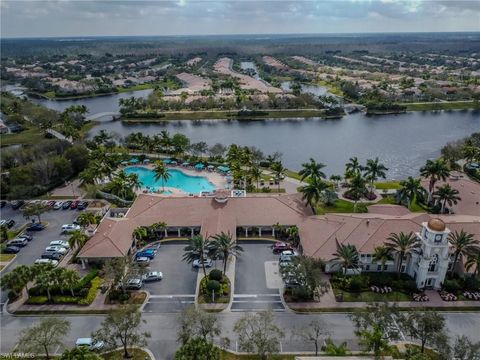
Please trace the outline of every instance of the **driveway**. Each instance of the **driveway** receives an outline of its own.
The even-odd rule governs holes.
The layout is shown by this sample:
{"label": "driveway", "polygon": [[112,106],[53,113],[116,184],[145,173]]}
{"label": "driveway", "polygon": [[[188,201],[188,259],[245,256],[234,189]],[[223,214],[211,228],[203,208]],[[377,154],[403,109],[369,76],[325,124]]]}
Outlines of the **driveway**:
{"label": "driveway", "polygon": [[278,271],[278,255],[273,254],[271,247],[272,242],[259,240],[238,241],[244,250],[236,260],[234,296],[231,311],[245,311],[264,310],[269,309],[279,311],[285,310],[281,301],[279,289],[281,281]]}
{"label": "driveway", "polygon": [[[64,224],[71,223],[78,216],[80,212],[76,210],[51,210],[41,215],[42,222],[47,222],[48,224],[47,228],[41,231],[32,233],[33,237],[32,241],[18,253],[14,261],[8,266],[7,272],[19,265],[30,265],[41,256],[45,249],[52,240],[68,240],[68,236],[60,234],[61,232],[61,226]],[[1,219],[14,219],[16,223],[14,229],[29,221],[24,218],[21,210],[14,210],[8,205],[1,209]],[[0,300],[0,303],[2,307],[7,297],[6,292],[2,292]]]}
{"label": "driveway", "polygon": [[183,249],[188,243],[184,241],[164,242],[159,249],[156,257],[150,262],[149,269],[152,271],[161,271],[164,277],[161,281],[146,283],[143,288],[151,293],[148,303],[144,307],[144,312],[174,312],[181,311],[184,307],[195,304],[194,303],[198,270],[193,269],[191,265],[181,260],[184,253]]}

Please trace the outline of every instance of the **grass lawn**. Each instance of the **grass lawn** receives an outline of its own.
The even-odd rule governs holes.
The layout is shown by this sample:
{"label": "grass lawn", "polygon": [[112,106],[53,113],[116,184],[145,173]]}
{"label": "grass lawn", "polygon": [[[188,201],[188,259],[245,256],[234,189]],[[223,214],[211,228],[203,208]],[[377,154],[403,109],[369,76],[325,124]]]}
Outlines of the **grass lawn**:
{"label": "grass lawn", "polygon": [[321,205],[317,206],[316,211],[317,215],[322,215],[326,213],[353,213],[353,211],[354,203],[341,199],[336,200],[336,201],[334,206],[325,206]]}
{"label": "grass lawn", "polygon": [[384,182],[375,182],[374,184],[376,188],[376,189],[380,190],[389,189],[400,189],[401,187],[400,182],[398,181],[386,181]]}
{"label": "grass lawn", "polygon": [[[128,359],[135,360],[145,360],[145,359],[149,360],[151,359],[148,353],[143,350],[135,348],[134,349],[130,349],[129,352],[132,357]],[[99,355],[105,360],[117,360],[124,359],[123,354],[123,350],[117,350],[109,352]]]}
{"label": "grass lawn", "polygon": [[11,261],[14,257],[16,255],[12,254],[0,254],[0,262],[7,262]]}
{"label": "grass lawn", "polygon": [[290,170],[287,169],[285,172],[285,176],[295,179],[300,181],[301,179],[301,177],[297,172]]}
{"label": "grass lawn", "polygon": [[451,102],[445,102],[415,103],[411,104],[407,103],[400,104],[407,107],[407,111],[423,111],[446,110],[452,110],[475,109],[480,109],[480,102],[476,101],[449,101]]}
{"label": "grass lawn", "polygon": [[343,294],[343,302],[355,302],[359,301],[361,302],[384,301],[410,301],[413,299],[410,295],[400,292],[393,291],[393,292],[386,294],[381,294],[368,291],[358,293],[354,293],[346,292],[335,289],[334,290],[335,295]]}
{"label": "grass lawn", "polygon": [[23,145],[32,145],[37,143],[45,139],[45,137],[42,130],[32,127],[25,130],[21,132],[12,134],[4,134],[0,135],[0,142],[2,147],[12,145],[22,144]]}
{"label": "grass lawn", "polygon": [[394,197],[392,196],[388,196],[384,197],[376,203],[379,204],[388,204],[395,205],[396,203],[396,201]]}

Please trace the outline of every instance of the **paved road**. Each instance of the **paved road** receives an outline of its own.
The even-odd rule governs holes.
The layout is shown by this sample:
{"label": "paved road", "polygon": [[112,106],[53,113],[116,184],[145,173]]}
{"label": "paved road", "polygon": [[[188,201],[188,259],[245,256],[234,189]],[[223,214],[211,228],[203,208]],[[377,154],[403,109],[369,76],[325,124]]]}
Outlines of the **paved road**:
{"label": "paved road", "polygon": [[[305,326],[314,319],[320,319],[330,331],[331,336],[335,343],[347,342],[352,350],[359,349],[351,323],[346,314],[297,315],[287,312],[275,313],[277,323],[284,329],[286,337],[282,342],[283,351],[293,351],[300,352],[313,350],[312,345],[298,340],[294,335],[297,330]],[[148,346],[153,352],[158,360],[171,359],[178,345],[176,341],[177,321],[177,314],[144,314],[145,323],[144,330],[150,332],[152,337],[149,341]],[[445,313],[448,333],[452,338],[458,335],[467,335],[474,341],[480,341],[480,334],[478,330],[480,326],[480,313]],[[5,314],[0,317],[2,333],[10,336],[1,336],[0,350],[2,354],[11,351],[15,345],[20,331],[38,321],[39,317],[14,317]],[[72,328],[65,340],[65,347],[73,346],[76,338],[88,336],[99,327],[103,317],[99,316],[73,316],[65,318],[72,323]],[[243,314],[235,312],[218,315],[223,327],[222,337],[229,337],[231,341],[231,348],[236,349],[236,337],[232,329],[234,324]]]}
{"label": "paved road", "polygon": [[[41,256],[45,249],[51,241],[61,239],[67,241],[68,237],[60,234],[61,226],[64,224],[71,223],[78,216],[80,212],[76,210],[51,210],[41,215],[42,222],[48,222],[48,227],[42,231],[37,232],[33,232],[33,240],[18,253],[13,263],[11,263],[6,271],[10,271],[15,267],[19,265],[30,265]],[[14,210],[8,205],[1,210],[1,219],[14,219],[16,223],[16,228],[28,221],[23,216],[21,210]],[[6,293],[2,292],[0,299],[2,305],[6,299]]]}

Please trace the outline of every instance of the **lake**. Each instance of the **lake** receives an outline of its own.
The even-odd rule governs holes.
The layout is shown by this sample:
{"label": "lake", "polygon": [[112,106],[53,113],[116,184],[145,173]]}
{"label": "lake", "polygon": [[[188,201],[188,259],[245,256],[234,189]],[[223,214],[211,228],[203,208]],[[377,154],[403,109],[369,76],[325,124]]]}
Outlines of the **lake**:
{"label": "lake", "polygon": [[[416,175],[427,159],[438,158],[441,149],[447,142],[457,140],[480,130],[480,111],[442,111],[440,112],[412,112],[404,114],[368,117],[362,113],[350,114],[339,120],[309,119],[277,119],[257,121],[227,121],[216,120],[159,122],[155,124],[125,124],[119,121],[113,122],[104,122],[92,129],[90,137],[101,130],[113,131],[123,137],[134,131],[152,135],[166,129],[171,133],[179,132],[188,136],[193,142],[206,141],[210,146],[218,142],[227,145],[234,143],[242,145],[255,146],[267,154],[278,151],[283,153],[283,164],[293,170],[300,170],[302,162],[308,161],[309,156],[327,165],[326,174],[343,174],[345,162],[352,156],[357,156],[363,163],[366,159],[377,157],[389,168],[388,179],[400,179]],[[35,100],[35,102],[60,111],[73,104],[85,104],[89,109],[89,114],[113,111],[118,111],[118,100],[122,98],[147,96],[152,90],[144,90],[101,97],[67,101]]]}
{"label": "lake", "polygon": [[257,147],[267,154],[278,151],[283,153],[283,165],[294,170],[300,170],[302,162],[308,161],[309,156],[327,165],[325,172],[330,174],[344,174],[344,165],[351,156],[357,156],[363,163],[366,159],[377,157],[389,168],[388,179],[399,179],[417,175],[420,167],[424,165],[425,161],[439,156],[441,147],[450,141],[454,141],[480,130],[480,111],[452,111],[450,112],[414,112],[398,115],[368,117],[362,113],[355,113],[338,120],[310,119],[295,119],[251,121],[225,121],[213,120],[191,121],[171,121],[152,124],[125,124],[119,121],[102,123],[90,132],[94,134],[103,129],[125,136],[132,132],[140,132],[151,135],[167,129],[170,133],[182,133],[188,136],[192,142],[206,141],[210,146],[218,142],[227,145],[234,143]]}

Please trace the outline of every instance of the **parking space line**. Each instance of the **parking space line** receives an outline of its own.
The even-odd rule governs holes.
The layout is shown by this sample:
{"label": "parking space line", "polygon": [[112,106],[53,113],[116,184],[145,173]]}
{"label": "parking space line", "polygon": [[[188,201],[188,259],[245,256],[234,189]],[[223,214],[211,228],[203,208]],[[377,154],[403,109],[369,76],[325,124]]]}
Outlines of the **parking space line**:
{"label": "parking space line", "polygon": [[150,295],[149,298],[151,299],[160,298],[158,299],[164,298],[168,298],[172,299],[174,298],[183,297],[190,298],[190,297],[194,298],[195,297],[194,293],[193,295],[189,294],[190,295]]}

